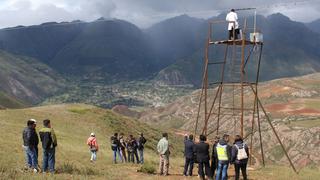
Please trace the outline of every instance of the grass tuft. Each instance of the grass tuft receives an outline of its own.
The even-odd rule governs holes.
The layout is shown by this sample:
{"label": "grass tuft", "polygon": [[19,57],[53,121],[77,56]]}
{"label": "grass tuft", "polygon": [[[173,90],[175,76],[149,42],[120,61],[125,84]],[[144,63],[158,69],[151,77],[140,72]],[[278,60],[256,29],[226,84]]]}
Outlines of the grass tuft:
{"label": "grass tuft", "polygon": [[69,162],[66,162],[61,165],[63,166],[58,167],[57,170],[58,173],[71,174],[86,175],[84,176],[92,175],[96,175],[98,174],[96,170],[93,170],[92,168],[85,166],[87,167],[80,168],[75,165],[74,164]]}
{"label": "grass tuft", "polygon": [[70,108],[72,109],[68,109],[68,111],[74,113],[79,114],[83,115],[81,114],[85,114],[91,109],[83,108]]}
{"label": "grass tuft", "polygon": [[156,173],[156,169],[154,164],[150,163],[144,163],[138,171],[139,172],[150,174],[154,174]]}

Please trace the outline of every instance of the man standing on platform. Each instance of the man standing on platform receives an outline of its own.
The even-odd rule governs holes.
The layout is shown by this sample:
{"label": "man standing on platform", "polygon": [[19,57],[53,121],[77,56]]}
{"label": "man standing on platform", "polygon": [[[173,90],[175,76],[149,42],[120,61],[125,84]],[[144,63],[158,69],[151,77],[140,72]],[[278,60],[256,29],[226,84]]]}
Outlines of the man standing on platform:
{"label": "man standing on platform", "polygon": [[237,14],[234,9],[230,9],[232,10],[227,14],[226,18],[226,22],[227,21],[229,22],[228,26],[229,36],[229,40],[233,40],[238,39],[238,36],[240,32],[239,27],[238,18]]}

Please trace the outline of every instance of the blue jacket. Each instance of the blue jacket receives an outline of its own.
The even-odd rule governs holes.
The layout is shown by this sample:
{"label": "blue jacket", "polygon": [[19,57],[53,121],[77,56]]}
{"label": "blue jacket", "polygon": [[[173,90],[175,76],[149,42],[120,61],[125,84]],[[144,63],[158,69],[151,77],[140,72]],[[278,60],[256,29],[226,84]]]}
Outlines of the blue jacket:
{"label": "blue jacket", "polygon": [[184,156],[187,158],[193,158],[195,151],[194,147],[195,148],[194,142],[191,140],[187,140],[183,143],[185,144]]}

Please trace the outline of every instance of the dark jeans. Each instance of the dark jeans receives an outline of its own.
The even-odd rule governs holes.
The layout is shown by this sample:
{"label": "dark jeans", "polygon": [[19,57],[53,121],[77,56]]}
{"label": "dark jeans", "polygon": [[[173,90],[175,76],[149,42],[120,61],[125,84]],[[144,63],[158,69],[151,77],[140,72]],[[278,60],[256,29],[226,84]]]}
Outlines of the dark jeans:
{"label": "dark jeans", "polygon": [[55,148],[51,148],[49,149],[43,149],[43,172],[45,172],[49,169],[50,172],[54,172],[55,170]]}
{"label": "dark jeans", "polygon": [[[194,159],[192,158],[187,158],[186,156],[185,161],[184,171],[183,174],[186,175],[192,176],[194,161]],[[189,172],[187,175],[188,168],[189,166]]]}
{"label": "dark jeans", "polygon": [[[206,162],[199,162],[198,170],[198,174],[200,175],[203,180],[206,174],[207,176],[210,177],[211,177],[210,170],[210,166],[209,161],[204,161]],[[204,173],[203,169],[204,170],[205,167],[205,173]]]}
{"label": "dark jeans", "polygon": [[128,161],[134,163],[135,162],[134,157],[136,157],[136,162],[139,163],[139,159],[138,155],[137,150],[135,150],[131,152],[128,151]]}
{"label": "dark jeans", "polygon": [[[240,30],[239,29],[235,29],[234,32],[235,30],[235,38],[234,39],[238,39],[238,35],[240,34]],[[233,30],[234,29],[230,30],[229,31],[229,40],[232,40],[233,38]]]}
{"label": "dark jeans", "polygon": [[235,168],[235,180],[239,180],[240,172],[240,168],[243,176],[243,180],[247,180],[247,175],[246,171],[247,163],[243,163],[245,164],[234,164]]}
{"label": "dark jeans", "polygon": [[39,153],[38,146],[35,146],[36,156],[36,161],[38,166],[38,160],[39,154],[38,156]]}
{"label": "dark jeans", "polygon": [[116,159],[117,161],[117,153],[118,155],[118,156],[121,162],[123,162],[123,160],[119,149],[113,149],[113,162],[116,163],[117,163]]}
{"label": "dark jeans", "polygon": [[216,169],[217,169],[217,160],[212,160],[211,163],[211,168],[210,166],[211,170],[211,177],[214,177]]}

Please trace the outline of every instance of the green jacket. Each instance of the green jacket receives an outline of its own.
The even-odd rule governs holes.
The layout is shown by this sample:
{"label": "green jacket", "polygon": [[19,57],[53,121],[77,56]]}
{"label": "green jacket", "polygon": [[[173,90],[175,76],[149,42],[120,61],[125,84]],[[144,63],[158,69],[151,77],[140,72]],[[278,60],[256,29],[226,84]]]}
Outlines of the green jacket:
{"label": "green jacket", "polygon": [[158,142],[157,149],[159,153],[160,154],[162,155],[170,153],[169,152],[169,145],[168,140],[164,137]]}
{"label": "green jacket", "polygon": [[48,149],[53,148],[57,146],[57,139],[53,129],[51,128],[45,127],[41,129],[40,129],[39,133],[42,144],[43,149]]}

